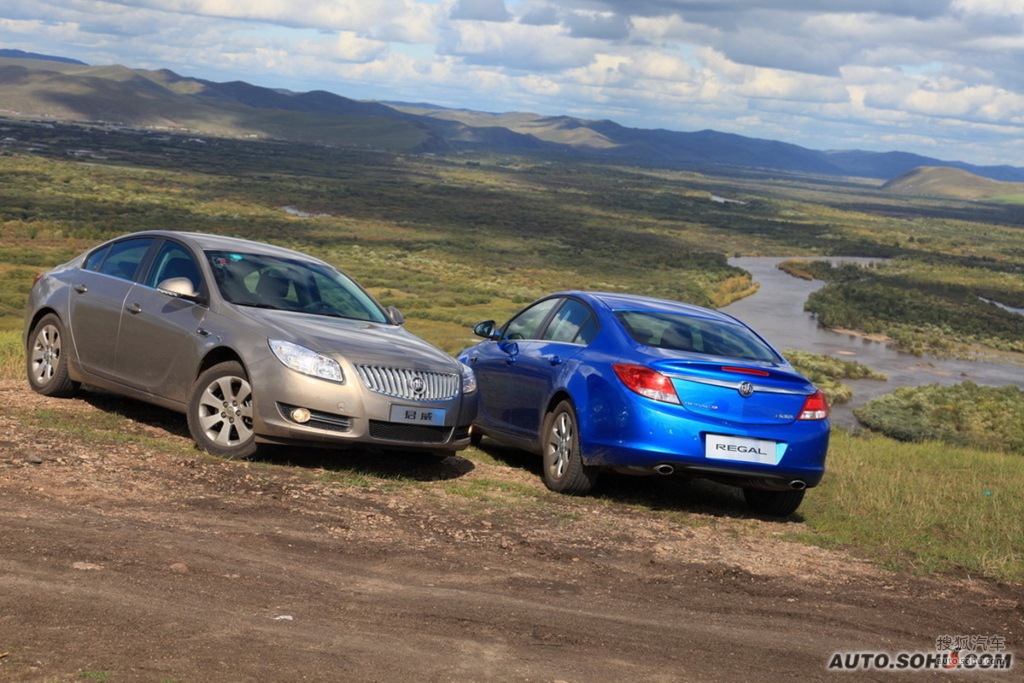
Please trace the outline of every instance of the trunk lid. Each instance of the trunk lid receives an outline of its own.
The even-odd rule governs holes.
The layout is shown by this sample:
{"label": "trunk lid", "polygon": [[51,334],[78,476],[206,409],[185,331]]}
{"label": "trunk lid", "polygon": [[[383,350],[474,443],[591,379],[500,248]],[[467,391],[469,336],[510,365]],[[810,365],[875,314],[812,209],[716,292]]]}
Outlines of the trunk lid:
{"label": "trunk lid", "polygon": [[651,367],[670,377],[683,407],[689,412],[705,417],[751,425],[770,425],[791,423],[798,418],[807,396],[815,392],[815,387],[805,378],[787,365],[751,364],[721,359],[717,361],[705,360],[676,360],[657,362]]}

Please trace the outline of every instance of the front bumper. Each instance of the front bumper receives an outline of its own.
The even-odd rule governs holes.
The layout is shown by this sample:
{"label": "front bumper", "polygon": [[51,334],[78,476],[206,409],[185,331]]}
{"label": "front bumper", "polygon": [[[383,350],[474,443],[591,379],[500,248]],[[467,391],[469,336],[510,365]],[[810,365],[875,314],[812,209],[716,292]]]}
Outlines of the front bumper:
{"label": "front bumper", "polygon": [[[457,451],[470,446],[469,427],[476,415],[478,392],[441,401],[410,401],[375,393],[366,388],[355,373],[346,372],[346,383],[336,383],[305,375],[286,368],[273,358],[249,369],[253,392],[253,427],[258,441],[268,443],[305,443],[330,447],[373,446],[389,448]],[[393,406],[406,406],[423,411],[444,411],[443,421],[428,425],[393,422],[390,418]],[[293,415],[297,407],[308,411],[309,419],[301,422]]]}

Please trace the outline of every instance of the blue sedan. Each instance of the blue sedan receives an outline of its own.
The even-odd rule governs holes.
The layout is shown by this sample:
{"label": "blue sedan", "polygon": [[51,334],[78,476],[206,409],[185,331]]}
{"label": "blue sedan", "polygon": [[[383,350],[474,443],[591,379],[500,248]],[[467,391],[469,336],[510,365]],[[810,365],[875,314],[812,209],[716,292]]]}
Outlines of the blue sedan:
{"label": "blue sedan", "polygon": [[546,296],[524,308],[499,328],[493,320],[477,324],[473,332],[486,340],[459,353],[457,358],[474,369],[479,385],[481,407],[473,427],[474,440],[484,436],[543,456],[543,479],[550,490],[577,495],[589,492],[603,469],[636,474],[677,474],[700,477],[742,487],[748,506],[757,513],[779,516],[792,514],[803,500],[805,490],[820,483],[829,441],[829,407],[825,396],[753,330],[729,315],[692,305],[628,294],[569,291]]}

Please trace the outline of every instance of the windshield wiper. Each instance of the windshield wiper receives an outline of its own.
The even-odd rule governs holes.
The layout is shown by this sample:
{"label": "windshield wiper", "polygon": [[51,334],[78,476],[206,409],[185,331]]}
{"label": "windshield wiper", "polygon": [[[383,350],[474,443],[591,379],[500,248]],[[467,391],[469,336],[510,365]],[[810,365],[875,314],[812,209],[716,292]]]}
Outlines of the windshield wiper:
{"label": "windshield wiper", "polygon": [[267,303],[261,302],[244,302],[232,301],[229,302],[239,306],[252,307],[273,310],[289,310],[287,309],[282,309],[276,306]]}

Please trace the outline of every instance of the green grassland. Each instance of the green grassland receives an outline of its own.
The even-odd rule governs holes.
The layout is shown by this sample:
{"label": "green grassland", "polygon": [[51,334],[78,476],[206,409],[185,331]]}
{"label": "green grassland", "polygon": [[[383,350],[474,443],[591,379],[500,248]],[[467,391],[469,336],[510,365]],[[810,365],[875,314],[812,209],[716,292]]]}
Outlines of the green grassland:
{"label": "green grassland", "polygon": [[832,435],[829,470],[823,483],[808,495],[800,510],[806,521],[808,530],[797,535],[814,543],[857,548],[891,568],[910,569],[920,573],[951,572],[961,576],[989,576],[1008,581],[1024,581],[1024,549],[1019,541],[1024,533],[1024,498],[1020,494],[1024,480],[1024,457],[976,448],[950,446],[938,440],[904,444],[879,435],[855,435],[839,430]]}
{"label": "green grassland", "polygon": [[[941,338],[976,349],[1021,351],[1024,323],[990,312],[978,295],[1012,306],[1024,306],[1024,206],[892,196],[871,181],[737,173],[727,176],[523,157],[402,155],[361,149],[179,136],[56,125],[38,126],[0,122],[1,135],[17,139],[0,147],[0,377],[22,376],[20,332],[24,302],[34,275],[108,238],[140,229],[192,230],[253,238],[293,247],[321,256],[356,278],[386,305],[397,305],[407,317],[409,329],[451,353],[472,342],[471,325],[483,319],[503,319],[538,295],[565,288],[623,290],[719,307],[754,290],[749,274],[727,264],[729,255],[827,255],[882,256],[892,260],[882,268],[833,275],[826,290],[843,287],[833,324],[891,334],[902,321],[908,333]],[[1019,492],[1024,489],[1024,460],[1019,455],[938,442],[902,443],[878,436],[855,436],[836,433],[829,474],[801,509],[814,542],[851,545],[901,566],[932,570],[967,570],[1014,581],[1024,578],[1019,544],[1024,528]],[[870,372],[827,359],[798,355],[793,362],[823,382]],[[894,320],[889,312],[899,304],[902,318]],[[293,216],[284,206],[313,216]],[[712,202],[713,195],[739,202]]]}

